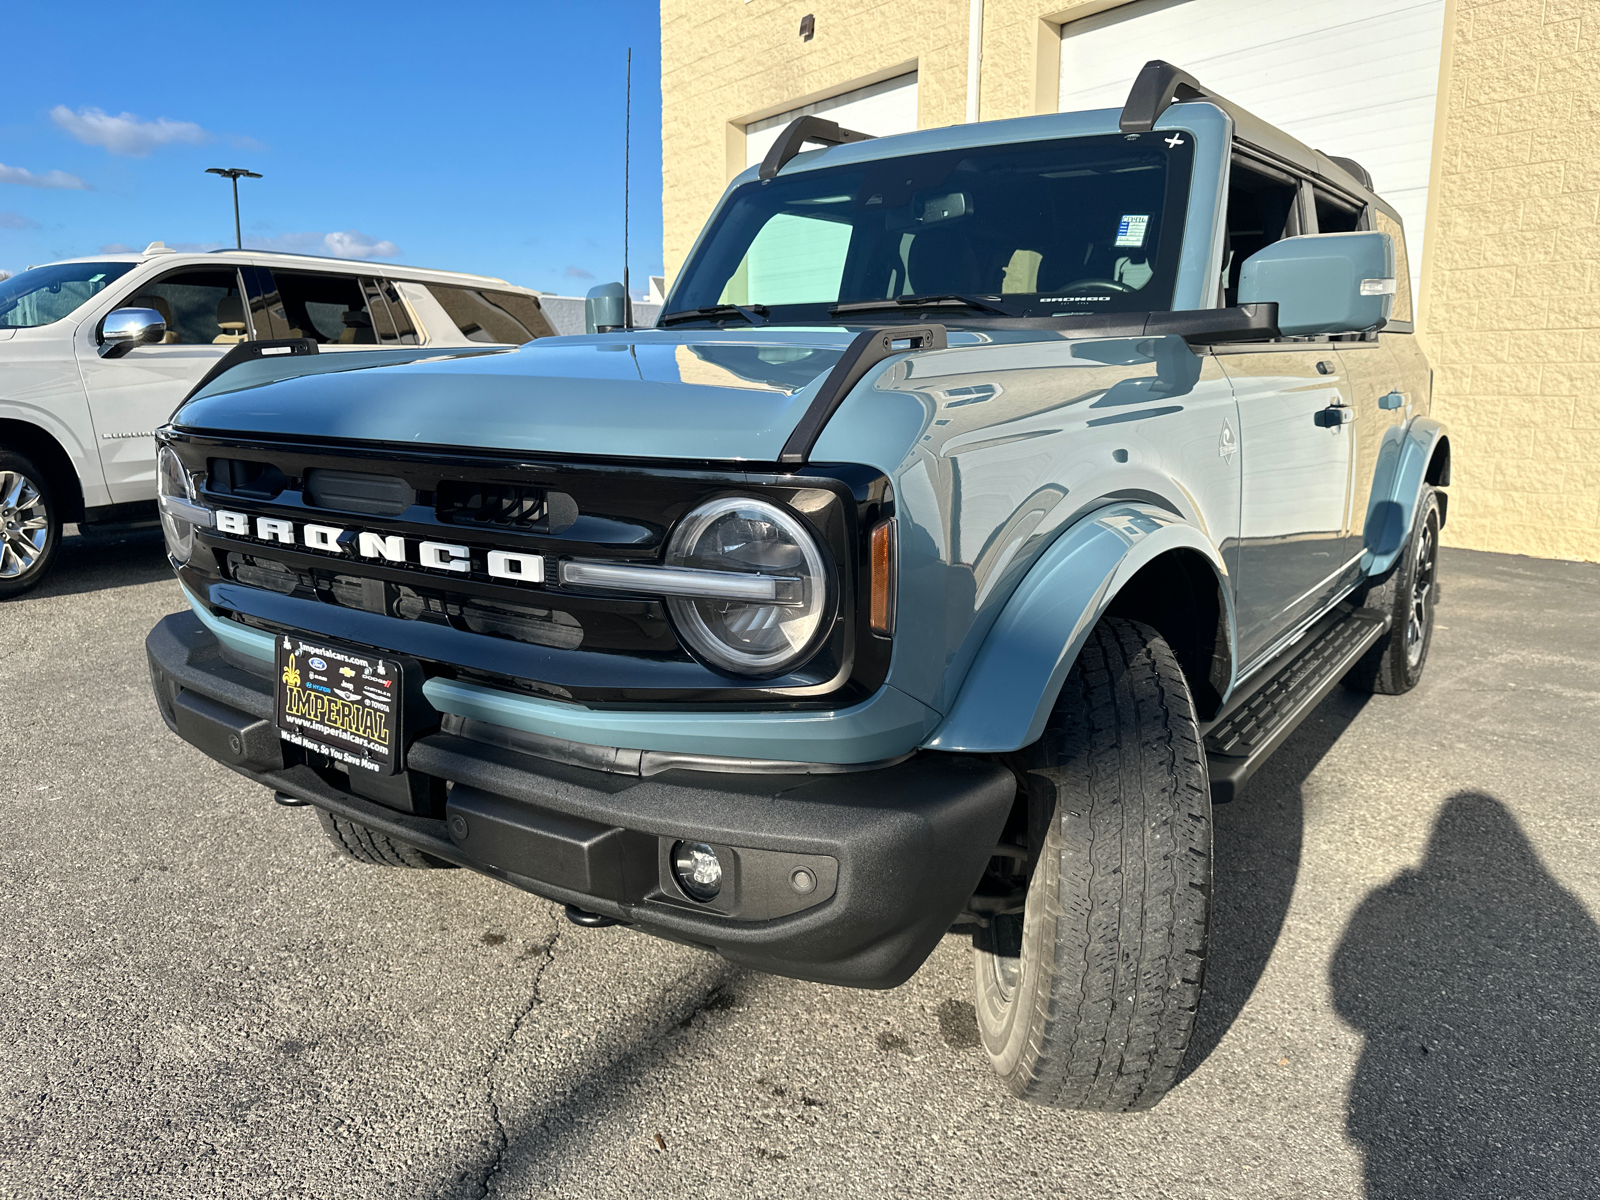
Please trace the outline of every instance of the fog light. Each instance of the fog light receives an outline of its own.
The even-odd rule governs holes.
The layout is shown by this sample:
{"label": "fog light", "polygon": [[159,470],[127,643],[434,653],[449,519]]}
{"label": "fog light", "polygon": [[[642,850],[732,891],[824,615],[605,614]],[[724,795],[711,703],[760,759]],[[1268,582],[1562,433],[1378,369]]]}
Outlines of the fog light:
{"label": "fog light", "polygon": [[673,851],[673,867],[676,880],[685,893],[695,900],[708,902],[719,894],[723,876],[723,868],[715,848],[705,843],[684,841],[676,844]]}

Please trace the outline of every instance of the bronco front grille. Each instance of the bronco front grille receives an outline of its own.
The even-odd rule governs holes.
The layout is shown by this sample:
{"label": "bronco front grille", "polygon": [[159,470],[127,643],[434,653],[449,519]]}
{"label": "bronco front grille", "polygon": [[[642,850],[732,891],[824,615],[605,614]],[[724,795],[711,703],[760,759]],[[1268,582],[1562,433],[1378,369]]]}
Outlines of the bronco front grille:
{"label": "bronco front grille", "polygon": [[[199,531],[198,551],[180,573],[190,591],[259,629],[316,631],[419,658],[425,669],[584,702],[633,703],[774,704],[831,707],[871,696],[887,675],[891,640],[871,634],[857,581],[867,567],[865,531],[890,515],[886,479],[871,468],[715,469],[699,463],[611,464],[393,447],[326,447],[173,434],[167,440],[191,471],[210,469],[198,501],[233,516],[226,524]],[[812,526],[831,563],[839,601],[835,621],[815,657],[789,675],[769,680],[730,677],[701,662],[680,642],[662,596],[593,590],[562,582],[561,562],[661,565],[670,533],[684,513],[728,493],[761,495],[785,506]],[[335,615],[339,610],[389,618],[392,629]]]}
{"label": "bronco front grille", "polygon": [[[491,528],[520,529],[532,532],[558,532],[571,525],[577,510],[569,497],[557,492],[553,497],[543,488],[508,483],[454,480],[441,482],[437,495],[436,511],[440,520],[453,524]],[[551,499],[564,518],[571,508],[570,518],[559,529],[551,530]]]}

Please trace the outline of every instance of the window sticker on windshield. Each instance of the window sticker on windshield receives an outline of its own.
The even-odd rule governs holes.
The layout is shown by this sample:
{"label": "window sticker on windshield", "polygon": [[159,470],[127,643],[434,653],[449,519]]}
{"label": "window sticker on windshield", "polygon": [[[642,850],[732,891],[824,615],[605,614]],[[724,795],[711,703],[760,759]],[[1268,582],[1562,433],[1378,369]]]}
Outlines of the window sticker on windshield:
{"label": "window sticker on windshield", "polygon": [[1128,214],[1121,217],[1114,245],[1118,247],[1140,247],[1144,244],[1147,228],[1150,218],[1149,214]]}

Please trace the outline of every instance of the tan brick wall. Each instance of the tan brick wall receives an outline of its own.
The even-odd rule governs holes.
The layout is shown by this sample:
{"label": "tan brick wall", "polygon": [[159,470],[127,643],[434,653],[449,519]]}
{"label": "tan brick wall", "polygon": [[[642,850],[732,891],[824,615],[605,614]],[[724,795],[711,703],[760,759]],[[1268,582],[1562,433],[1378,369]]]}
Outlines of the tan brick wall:
{"label": "tan brick wall", "polygon": [[1600,0],[1457,0],[1447,32],[1447,55],[1422,301],[1422,331],[1436,369],[1435,413],[1451,427],[1454,463],[1447,543],[1474,548],[1580,560],[1600,561],[1600,239]]}
{"label": "tan brick wall", "polygon": [[[1421,332],[1436,368],[1435,412],[1453,428],[1454,473],[1447,543],[1476,548],[1600,562],[1600,396],[1590,380],[1600,373],[1600,50],[1600,0],[1453,0],[1446,18],[1446,53],[1420,310]],[[709,211],[743,161],[742,122],[844,90],[898,67],[919,70],[919,126],[935,127],[965,120],[969,4],[959,0],[662,0],[664,238],[667,273],[676,272]],[[1059,23],[1113,7],[1124,0],[1078,0],[1044,8],[1037,0],[985,0],[980,117],[994,119],[1056,110]],[[814,13],[817,33],[809,44],[798,39],[800,18]]]}
{"label": "tan brick wall", "polygon": [[[707,215],[744,159],[741,122],[843,90],[892,68],[914,66],[919,72],[919,128],[957,124],[965,120],[969,5],[963,0],[673,0],[661,0],[664,259],[669,278],[679,268]],[[1079,0],[1045,12],[1035,0],[986,0],[980,114],[985,120],[1055,110],[1058,34],[1040,13],[1059,21],[1065,13],[1094,12],[1110,6],[1107,0]],[[809,13],[815,16],[815,38],[803,43],[797,35],[801,18]]]}

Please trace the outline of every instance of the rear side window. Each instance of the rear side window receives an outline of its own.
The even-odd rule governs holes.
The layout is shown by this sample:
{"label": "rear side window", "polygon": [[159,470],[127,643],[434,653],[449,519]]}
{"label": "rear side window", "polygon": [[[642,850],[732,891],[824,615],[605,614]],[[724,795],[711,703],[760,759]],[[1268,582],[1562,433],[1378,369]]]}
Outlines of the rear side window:
{"label": "rear side window", "polygon": [[360,280],[354,276],[273,270],[283,314],[288,326],[287,336],[309,338],[318,344],[337,345],[374,345],[379,343],[377,330]]}
{"label": "rear side window", "polygon": [[153,309],[161,315],[167,326],[164,344],[235,344],[247,340],[249,335],[238,274],[234,268],[202,268],[175,271],[147,283],[119,303],[119,307]]}
{"label": "rear side window", "polygon": [[470,341],[484,343],[521,344],[554,333],[534,297],[518,293],[429,283],[424,285],[454,323],[461,334]]}
{"label": "rear side window", "polygon": [[1361,211],[1359,207],[1339,197],[1334,196],[1320,188],[1314,188],[1315,209],[1319,233],[1356,232],[1360,226]]}
{"label": "rear side window", "polygon": [[393,284],[386,280],[364,279],[362,282],[379,345],[417,345],[419,341],[410,313]]}

